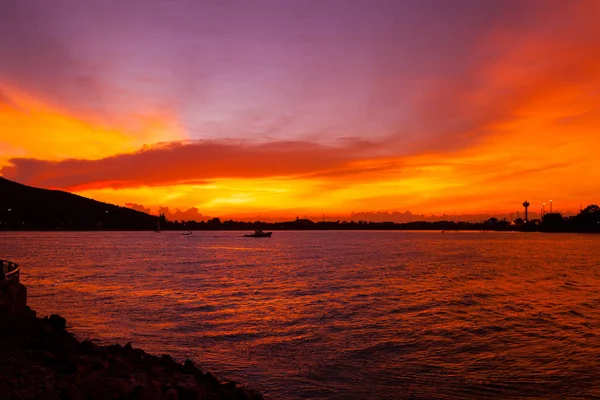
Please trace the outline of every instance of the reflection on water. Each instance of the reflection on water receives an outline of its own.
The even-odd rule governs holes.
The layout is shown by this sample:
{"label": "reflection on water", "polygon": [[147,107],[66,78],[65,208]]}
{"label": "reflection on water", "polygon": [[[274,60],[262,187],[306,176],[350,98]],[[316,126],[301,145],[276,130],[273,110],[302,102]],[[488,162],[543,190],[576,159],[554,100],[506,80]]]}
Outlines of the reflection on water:
{"label": "reflection on water", "polygon": [[600,396],[600,265],[600,236],[497,233],[375,232],[276,232],[271,239],[242,238],[239,232],[197,232],[187,238],[175,233],[91,233],[0,233],[0,257],[22,263],[22,281],[28,286],[30,305],[42,315],[57,312],[65,316],[79,338],[96,338],[105,343],[131,343],[148,351],[195,359],[203,368],[262,390],[270,399],[527,398],[592,398]]}

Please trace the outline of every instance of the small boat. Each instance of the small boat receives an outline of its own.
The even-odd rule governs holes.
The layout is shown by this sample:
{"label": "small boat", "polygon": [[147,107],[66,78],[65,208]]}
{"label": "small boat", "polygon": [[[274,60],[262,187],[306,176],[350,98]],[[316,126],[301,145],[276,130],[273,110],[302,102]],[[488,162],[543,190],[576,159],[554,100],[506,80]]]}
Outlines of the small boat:
{"label": "small boat", "polygon": [[272,233],[273,232],[264,232],[261,230],[254,230],[256,231],[252,234],[248,234],[243,236],[246,237],[253,237],[258,238],[267,237],[271,237]]}
{"label": "small boat", "polygon": [[192,235],[192,231],[188,231],[190,232],[183,232],[181,235],[187,236]]}

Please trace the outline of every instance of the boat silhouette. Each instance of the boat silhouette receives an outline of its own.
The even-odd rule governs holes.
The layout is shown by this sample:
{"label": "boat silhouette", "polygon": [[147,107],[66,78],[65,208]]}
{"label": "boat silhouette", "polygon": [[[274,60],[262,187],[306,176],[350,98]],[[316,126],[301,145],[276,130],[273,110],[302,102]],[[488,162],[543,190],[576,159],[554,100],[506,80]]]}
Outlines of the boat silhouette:
{"label": "boat silhouette", "polygon": [[258,238],[267,237],[271,237],[272,233],[273,232],[264,232],[261,230],[254,230],[256,231],[252,234],[247,234],[243,236],[246,237],[253,237]]}

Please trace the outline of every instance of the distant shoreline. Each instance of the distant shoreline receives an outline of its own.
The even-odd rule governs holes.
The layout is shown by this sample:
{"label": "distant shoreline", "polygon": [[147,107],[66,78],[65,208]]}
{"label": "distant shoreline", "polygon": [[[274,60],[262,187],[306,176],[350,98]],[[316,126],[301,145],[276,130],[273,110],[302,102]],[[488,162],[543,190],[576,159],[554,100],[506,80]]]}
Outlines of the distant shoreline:
{"label": "distant shoreline", "polygon": [[[312,232],[326,231],[337,232],[358,232],[362,231],[379,232],[393,231],[414,232],[435,232],[442,233],[465,232],[483,233],[490,232],[525,233],[560,233],[591,234],[600,233],[600,231],[578,231],[556,230],[532,229],[495,229],[491,228],[485,229],[480,228],[464,229],[416,228],[377,228],[373,227],[359,228],[326,229],[312,228],[295,228],[297,229],[283,228],[267,227],[261,229],[279,232],[297,232],[301,231]],[[61,232],[65,233],[72,232],[146,232],[151,233],[156,231],[145,229],[50,229],[0,229],[0,233],[5,232]],[[247,232],[253,229],[237,229],[215,228],[213,229],[166,229],[161,231],[161,233],[167,233],[172,232],[176,233],[193,232]]]}
{"label": "distant shoreline", "polygon": [[[258,229],[275,231],[328,230],[356,230],[465,231],[496,231],[585,233],[600,232],[600,206],[591,204],[581,210],[578,215],[566,217],[556,212],[542,213],[539,219],[528,218],[526,208],[522,219],[517,212],[517,219],[501,219],[494,217],[478,222],[448,220],[434,221],[426,220],[407,222],[355,220],[317,221],[298,217],[294,220],[274,222],[222,220],[218,217],[200,221],[192,220],[171,220],[163,213],[156,215],[128,208],[100,202],[65,192],[35,188],[0,178],[0,231],[150,231],[155,230],[172,231],[249,231]],[[350,218],[361,218],[355,214]],[[414,217],[428,219],[419,215]]]}

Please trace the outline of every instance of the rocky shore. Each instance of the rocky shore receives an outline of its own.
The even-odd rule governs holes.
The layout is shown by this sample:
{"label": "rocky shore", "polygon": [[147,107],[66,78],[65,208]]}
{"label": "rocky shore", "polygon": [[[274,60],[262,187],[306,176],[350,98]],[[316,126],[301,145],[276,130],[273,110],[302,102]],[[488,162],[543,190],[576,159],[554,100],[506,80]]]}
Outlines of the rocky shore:
{"label": "rocky shore", "polygon": [[155,400],[163,399],[174,400],[203,399],[226,400],[263,400],[261,393],[239,387],[234,382],[222,382],[210,373],[203,373],[189,359],[182,364],[175,361],[168,355],[155,356],[133,347],[129,344],[100,346],[88,341],[79,341],[66,330],[66,320],[58,315],[38,319],[34,310],[27,307],[20,315],[0,327],[0,398],[8,400],[42,399],[47,400],[61,399],[72,400],[142,399]]}

